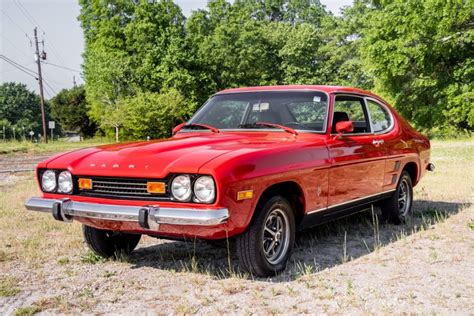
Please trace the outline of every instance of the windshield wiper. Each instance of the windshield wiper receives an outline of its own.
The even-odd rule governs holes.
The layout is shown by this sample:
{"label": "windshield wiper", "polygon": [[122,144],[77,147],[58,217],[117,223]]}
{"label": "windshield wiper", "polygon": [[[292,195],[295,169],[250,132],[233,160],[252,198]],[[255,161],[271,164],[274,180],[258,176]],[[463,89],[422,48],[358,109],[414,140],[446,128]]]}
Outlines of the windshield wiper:
{"label": "windshield wiper", "polygon": [[267,127],[278,128],[283,130],[294,135],[298,135],[298,132],[295,130],[289,127],[282,125],[273,123],[265,122],[255,122],[257,123],[248,124],[250,123],[238,125],[241,128],[250,128]]}
{"label": "windshield wiper", "polygon": [[183,124],[183,125],[178,127],[177,129],[172,132],[176,133],[179,132],[181,129],[186,128],[200,127],[201,128],[207,129],[213,132],[214,133],[218,133],[220,132],[219,129],[209,125],[196,123],[191,123],[187,124]]}

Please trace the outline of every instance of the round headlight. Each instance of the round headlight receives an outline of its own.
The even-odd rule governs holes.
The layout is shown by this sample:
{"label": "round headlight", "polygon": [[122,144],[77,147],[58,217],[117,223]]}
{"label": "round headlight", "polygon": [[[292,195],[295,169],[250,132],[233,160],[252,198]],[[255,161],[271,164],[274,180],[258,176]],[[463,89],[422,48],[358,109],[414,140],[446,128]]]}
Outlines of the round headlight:
{"label": "round headlight", "polygon": [[56,182],[56,174],[54,171],[50,170],[46,170],[42,175],[41,184],[43,191],[50,192],[54,191],[56,188],[57,183]]}
{"label": "round headlight", "polygon": [[63,171],[59,174],[58,179],[58,192],[70,194],[68,193],[72,193],[73,189],[73,185],[72,176],[70,172],[68,171]]}
{"label": "round headlight", "polygon": [[209,203],[210,203],[214,200],[215,196],[215,185],[213,180],[212,177],[208,176],[201,176],[195,181],[194,186],[194,194],[198,202]]}
{"label": "round headlight", "polygon": [[190,198],[192,194],[191,185],[191,180],[189,176],[187,175],[179,175],[173,179],[171,187],[171,192],[174,198],[180,201],[188,201]]}

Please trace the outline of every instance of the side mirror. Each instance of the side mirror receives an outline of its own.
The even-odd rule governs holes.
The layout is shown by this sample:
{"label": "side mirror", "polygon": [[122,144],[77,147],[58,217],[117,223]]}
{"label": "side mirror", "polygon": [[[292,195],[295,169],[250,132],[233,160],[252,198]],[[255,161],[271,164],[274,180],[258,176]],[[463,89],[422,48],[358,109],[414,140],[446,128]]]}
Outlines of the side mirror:
{"label": "side mirror", "polygon": [[186,123],[185,121],[184,123],[182,123],[178,125],[172,129],[172,135],[174,135],[183,128],[184,125],[185,127]]}
{"label": "side mirror", "polygon": [[346,133],[350,133],[353,132],[353,125],[352,121],[342,121],[336,123],[336,130],[339,135]]}

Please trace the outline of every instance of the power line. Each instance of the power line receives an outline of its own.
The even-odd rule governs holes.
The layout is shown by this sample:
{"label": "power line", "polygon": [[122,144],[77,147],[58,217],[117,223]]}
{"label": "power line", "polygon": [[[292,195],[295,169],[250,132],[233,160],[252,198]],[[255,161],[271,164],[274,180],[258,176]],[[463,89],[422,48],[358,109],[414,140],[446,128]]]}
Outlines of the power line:
{"label": "power line", "polygon": [[43,76],[43,81],[49,88],[53,93],[55,96],[57,93],[53,87],[48,83],[48,80],[47,82]]}
{"label": "power line", "polygon": [[29,13],[19,1],[20,0],[14,0],[15,5],[17,6],[20,11],[27,19],[32,25],[33,26],[35,26],[35,23],[32,18],[30,14]]}
{"label": "power line", "polygon": [[22,65],[15,61],[9,58],[4,55],[0,54],[0,57],[11,63],[15,64],[17,66],[22,68],[27,71],[31,72],[31,73],[36,75],[37,73],[34,71],[30,69],[23,65]]}
{"label": "power line", "polygon": [[8,43],[9,41],[9,44],[24,56],[29,58],[32,56],[27,56],[27,55],[24,51],[24,50],[19,49],[13,42],[6,37],[4,35],[0,34],[0,37],[4,38]]}
{"label": "power line", "polygon": [[[11,68],[13,69],[10,69],[0,72],[0,74],[2,74],[17,70],[16,68]],[[36,63],[37,62],[32,62],[26,65],[24,66],[29,66]]]}
{"label": "power line", "polygon": [[64,69],[71,71],[78,72],[76,73],[81,73],[81,71],[73,69],[68,67],[55,64],[47,62],[43,62],[43,64],[45,64],[53,66]]}
{"label": "power line", "polygon": [[[49,91],[45,85],[44,89],[44,93],[45,92],[51,100],[52,96],[50,92]],[[43,80],[44,82],[44,79]]]}
{"label": "power line", "polygon": [[32,77],[36,79],[37,80],[38,78],[34,75],[24,70],[20,67],[19,67],[13,63],[12,63],[5,59],[0,57],[2,59],[6,62],[10,64],[19,70]]}
{"label": "power line", "polygon": [[0,58],[4,60],[6,62],[13,66],[19,70],[31,76],[36,79],[39,79],[36,77],[37,73],[26,67],[20,64],[19,64],[3,55],[0,54]]}
{"label": "power line", "polygon": [[[26,8],[20,1],[21,0],[15,0],[15,4],[17,4],[17,6],[23,14],[33,26],[37,25],[39,29],[43,32],[44,38],[45,36],[48,40],[49,45],[50,44],[52,52],[58,59],[61,63],[65,64],[61,56],[57,50],[53,42],[47,35],[45,31],[37,21],[29,12]],[[76,71],[68,69],[71,73],[73,75],[72,71]],[[44,48],[44,41],[43,43],[43,50]]]}
{"label": "power line", "polygon": [[13,24],[14,25],[27,37],[30,43],[30,46],[32,46],[32,42],[31,39],[26,31],[17,23],[3,10],[1,8],[0,10]]}
{"label": "power line", "polygon": [[19,26],[20,25],[16,23],[3,9],[0,9],[1,12],[16,26],[22,33],[27,34],[27,32]]}

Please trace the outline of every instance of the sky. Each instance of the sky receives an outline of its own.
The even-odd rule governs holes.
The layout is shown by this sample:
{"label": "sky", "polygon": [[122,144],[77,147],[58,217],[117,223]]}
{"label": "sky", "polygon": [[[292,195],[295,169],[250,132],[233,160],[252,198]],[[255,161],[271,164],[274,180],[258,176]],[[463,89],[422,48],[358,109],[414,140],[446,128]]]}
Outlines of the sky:
{"label": "sky", "polygon": [[[85,82],[81,76],[82,53],[84,49],[83,34],[77,18],[80,8],[77,0],[0,0],[0,54],[33,71],[37,72],[37,66],[34,59],[34,38],[33,31],[34,27],[38,26],[38,37],[40,42],[44,40],[44,51],[47,53],[47,59],[42,65],[43,76],[45,83],[45,98],[49,99],[63,89],[73,87],[74,81],[78,84]],[[24,83],[31,90],[39,93],[37,80],[33,76],[19,70],[0,58],[0,83],[12,81]],[[189,16],[194,9],[206,8],[207,0],[174,0],[182,8],[184,16]],[[352,0],[321,0],[328,10],[339,15],[339,10],[344,6],[352,4]],[[40,44],[40,52],[43,48]]]}

